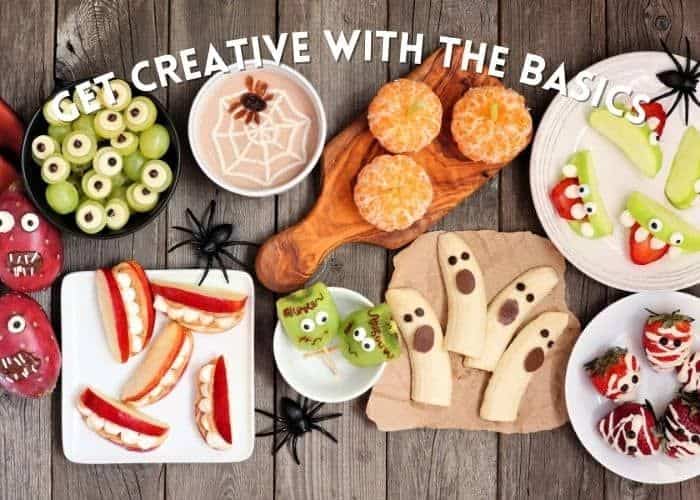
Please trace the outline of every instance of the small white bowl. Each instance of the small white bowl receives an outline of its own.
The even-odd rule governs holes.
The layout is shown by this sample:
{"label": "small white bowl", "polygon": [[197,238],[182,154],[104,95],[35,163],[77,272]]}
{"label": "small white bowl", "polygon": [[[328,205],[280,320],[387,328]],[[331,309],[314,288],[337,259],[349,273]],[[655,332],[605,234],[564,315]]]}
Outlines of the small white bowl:
{"label": "small white bowl", "polygon": [[[201,87],[191,105],[188,121],[188,138],[191,150],[196,162],[208,178],[224,190],[248,197],[265,197],[280,194],[287,191],[299,183],[309,175],[319,160],[324,148],[327,131],[327,123],[325,109],[318,93],[308,80],[300,73],[285,64],[277,64],[273,61],[264,59],[261,67],[281,71],[298,83],[312,101],[318,120],[318,134],[316,147],[311,155],[307,164],[298,174],[285,183],[268,188],[250,189],[224,184],[212,173],[208,169],[205,163],[194,146],[195,127],[194,112],[203,96],[216,81],[229,75],[240,71],[236,65],[229,66],[231,71],[219,73],[213,76]],[[255,68],[255,61],[247,59],[244,63],[246,69]]]}
{"label": "small white bowl", "polygon": [[[375,385],[383,373],[386,363],[371,367],[357,367],[348,362],[337,349],[328,355],[337,367],[337,375],[333,374],[323,361],[320,355],[305,357],[305,353],[294,346],[288,338],[278,320],[274,333],[273,346],[274,357],[278,369],[285,381],[298,393],[313,400],[326,403],[338,403],[355,399]],[[359,309],[373,306],[373,303],[359,293],[341,287],[328,287],[337,307],[341,318],[345,318],[351,313]]]}

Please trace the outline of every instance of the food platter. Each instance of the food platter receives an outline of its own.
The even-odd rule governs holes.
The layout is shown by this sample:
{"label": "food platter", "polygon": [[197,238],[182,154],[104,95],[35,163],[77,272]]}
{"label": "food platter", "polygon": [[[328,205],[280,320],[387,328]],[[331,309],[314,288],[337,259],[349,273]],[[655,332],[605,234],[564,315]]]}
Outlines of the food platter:
{"label": "food platter", "polygon": [[[677,111],[669,117],[659,144],[663,152],[663,163],[660,172],[653,178],[644,177],[618,149],[589,126],[587,120],[592,108],[590,103],[580,103],[567,97],[556,96],[544,116],[534,139],[530,167],[530,185],[534,204],[540,220],[548,236],[566,258],[583,272],[597,281],[615,288],[630,291],[681,289],[700,282],[700,259],[697,254],[681,255],[675,258],[664,258],[645,266],[636,265],[630,259],[628,253],[628,231],[618,221],[630,192],[637,190],[672,209],[665,197],[664,189],[673,157],[685,129],[682,111]],[[557,216],[549,197],[550,191],[556,183],[567,160],[576,150],[588,149],[592,154],[598,173],[600,192],[614,225],[613,234],[607,237],[593,240],[581,237],[569,229],[565,221]],[[588,71],[609,78],[612,82],[627,84],[639,93],[656,96],[668,90],[656,78],[656,73],[668,69],[672,63],[663,52],[634,52],[606,59],[590,67]],[[700,207],[696,205],[684,210],[675,212],[692,225],[700,223]],[[690,113],[689,125],[700,125],[698,113]],[[660,101],[667,110],[674,98],[667,98]]]}

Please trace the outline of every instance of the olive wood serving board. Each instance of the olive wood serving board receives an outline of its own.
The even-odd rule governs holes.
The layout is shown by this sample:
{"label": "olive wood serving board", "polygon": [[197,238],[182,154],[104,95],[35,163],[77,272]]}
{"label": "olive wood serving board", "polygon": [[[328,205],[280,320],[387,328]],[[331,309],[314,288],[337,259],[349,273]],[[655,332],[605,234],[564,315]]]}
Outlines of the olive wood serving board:
{"label": "olive wood serving board", "polygon": [[497,173],[506,164],[488,164],[469,160],[460,153],[452,139],[450,129],[452,105],[471,87],[503,84],[491,76],[460,69],[462,50],[455,47],[450,68],[443,67],[444,49],[436,51],[405,78],[423,81],[431,86],[443,104],[443,123],[439,136],[427,147],[409,155],[425,169],[432,181],[434,194],[432,203],[425,215],[404,231],[385,232],[366,222],[359,213],[353,199],[353,191],[356,177],[362,167],[378,155],[387,153],[374,138],[368,127],[366,111],[325,145],[322,160],[322,190],[316,204],[303,220],[271,237],[259,249],[256,259],[256,271],[259,281],[269,289],[278,292],[288,292],[302,287],[312,276],[329,253],[343,244],[355,242],[370,243],[389,249],[396,249],[411,242]]}

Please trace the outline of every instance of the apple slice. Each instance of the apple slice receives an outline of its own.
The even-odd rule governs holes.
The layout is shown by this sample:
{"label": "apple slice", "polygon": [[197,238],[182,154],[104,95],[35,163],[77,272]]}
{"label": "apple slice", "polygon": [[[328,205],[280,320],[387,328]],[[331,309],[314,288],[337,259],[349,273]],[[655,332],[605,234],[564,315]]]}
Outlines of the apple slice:
{"label": "apple slice", "polygon": [[155,318],[155,312],[153,308],[153,299],[150,284],[144,270],[138,262],[132,260],[117,264],[112,270],[116,277],[118,274],[123,273],[129,276],[131,285],[136,293],[136,302],[139,306],[139,316],[145,329],[143,348],[147,346],[153,334]]}
{"label": "apple slice", "polygon": [[193,350],[193,337],[190,331],[171,321],[156,338],[143,359],[123,388],[121,399],[124,403],[129,403],[135,406],[143,406],[151,404],[162,399],[172,391],[182,376],[190,360]]}
{"label": "apple slice", "polygon": [[77,407],[88,427],[102,437],[129,450],[136,451],[149,451],[155,449],[163,443],[169,434],[169,426],[119,401],[115,400],[93,388],[88,387],[79,395]]}
{"label": "apple slice", "polygon": [[233,442],[230,403],[229,396],[228,373],[226,361],[223,356],[219,356],[202,367],[199,372],[197,383],[199,387],[198,395],[195,405],[195,419],[200,433],[208,446],[219,450],[223,450],[231,447]]}
{"label": "apple slice", "polygon": [[218,333],[231,329],[240,321],[243,316],[248,296],[226,290],[200,288],[184,284],[179,284],[152,280],[151,285],[154,296],[154,306],[156,310],[163,312],[186,328],[203,333]]}
{"label": "apple slice", "polygon": [[102,321],[109,348],[117,362],[124,363],[129,359],[131,345],[126,313],[119,289],[111,269],[97,269],[95,278],[97,291],[97,297],[102,317]]}

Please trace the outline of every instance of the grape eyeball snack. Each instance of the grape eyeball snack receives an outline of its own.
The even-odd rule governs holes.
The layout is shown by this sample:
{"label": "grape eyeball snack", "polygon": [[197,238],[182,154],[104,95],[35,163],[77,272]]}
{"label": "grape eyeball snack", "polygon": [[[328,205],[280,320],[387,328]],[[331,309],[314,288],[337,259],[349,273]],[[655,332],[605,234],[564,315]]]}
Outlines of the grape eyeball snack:
{"label": "grape eyeball snack", "polygon": [[68,114],[77,107],[79,114],[74,120],[68,122],[59,117],[50,101],[43,106],[42,113],[49,125],[46,131],[33,139],[31,145],[32,157],[46,186],[44,192],[47,204],[56,214],[67,215],[74,213],[76,225],[87,234],[96,234],[103,230],[117,231],[125,227],[134,213],[147,213],[154,209],[162,193],[172,186],[174,177],[171,165],[162,160],[172,145],[167,127],[157,123],[158,111],[152,100],[145,96],[133,96],[130,84],[122,80],[111,80],[110,86],[114,100],[108,99],[108,93],[104,88],[93,85],[88,91],[101,108],[88,114],[76,92],[59,103],[60,110]]}

